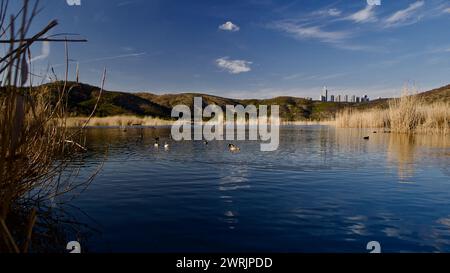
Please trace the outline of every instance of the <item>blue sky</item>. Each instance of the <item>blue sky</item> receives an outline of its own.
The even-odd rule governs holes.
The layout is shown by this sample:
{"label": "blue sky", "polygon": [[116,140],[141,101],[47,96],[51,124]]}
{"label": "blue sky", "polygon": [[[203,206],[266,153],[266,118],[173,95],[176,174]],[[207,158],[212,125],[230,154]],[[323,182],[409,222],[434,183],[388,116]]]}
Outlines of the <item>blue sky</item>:
{"label": "blue sky", "polygon": [[[81,81],[99,85],[103,66],[108,69],[107,90],[144,91],[158,93],[203,92],[227,97],[250,98],[262,98],[286,95],[317,98],[325,84],[333,93],[362,95],[367,94],[372,97],[398,95],[405,84],[414,84],[421,91],[450,83],[450,0],[382,0],[380,6],[368,6],[366,0],[331,1],[311,0],[296,1],[254,0],[223,1],[207,0],[200,1],[148,0],[81,0],[81,6],[68,6],[65,0],[42,0],[44,9],[36,20],[36,26],[42,26],[52,18],[59,19],[60,24],[53,34],[60,32],[77,33],[88,39],[88,43],[70,45],[71,71],[75,71],[75,63],[79,63]],[[33,66],[36,73],[44,73],[47,65],[55,66],[60,76],[63,72],[64,48],[62,44],[35,46]]]}

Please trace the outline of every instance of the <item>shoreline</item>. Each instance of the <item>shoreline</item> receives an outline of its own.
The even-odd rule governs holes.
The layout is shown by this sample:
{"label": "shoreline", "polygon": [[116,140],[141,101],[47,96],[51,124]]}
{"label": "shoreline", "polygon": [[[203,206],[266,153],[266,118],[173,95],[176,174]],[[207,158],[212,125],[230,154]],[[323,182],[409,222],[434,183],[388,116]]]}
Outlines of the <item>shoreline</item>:
{"label": "shoreline", "polygon": [[[141,128],[164,127],[172,126],[175,122],[175,121],[158,118],[149,117],[125,116],[98,117],[93,117],[85,128]],[[438,131],[432,130],[428,131],[421,128],[412,131],[404,132],[400,132],[388,127],[366,126],[362,126],[359,124],[356,126],[350,126],[350,124],[340,124],[338,120],[329,120],[319,121],[310,120],[306,121],[284,121],[280,122],[280,126],[330,126],[341,129],[358,129],[377,130],[390,133],[410,134],[431,135],[449,135],[447,130]],[[88,118],[86,117],[70,117],[66,119],[66,126],[69,128],[79,128],[83,127]]]}
{"label": "shoreline", "polygon": [[[92,117],[86,127],[115,127],[119,128],[126,127],[148,127],[167,126],[171,126],[176,122],[173,120],[167,120],[159,118],[149,117],[151,116],[146,117],[130,116],[118,115],[120,116],[98,117]],[[335,121],[331,120],[323,121],[314,121],[311,120],[307,121],[281,121],[279,125],[335,125]],[[73,128],[78,128],[83,126],[87,121],[89,117],[70,117],[66,119],[66,126]]]}

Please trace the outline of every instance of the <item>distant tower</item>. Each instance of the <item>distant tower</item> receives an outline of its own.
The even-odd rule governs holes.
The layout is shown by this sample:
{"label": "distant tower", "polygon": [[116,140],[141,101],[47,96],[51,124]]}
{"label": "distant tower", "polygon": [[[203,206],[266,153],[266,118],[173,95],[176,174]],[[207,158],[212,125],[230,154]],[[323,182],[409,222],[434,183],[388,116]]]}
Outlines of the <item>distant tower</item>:
{"label": "distant tower", "polygon": [[347,102],[348,102],[348,95],[344,95],[344,101]]}
{"label": "distant tower", "polygon": [[335,96],[333,95],[330,96],[330,101],[333,102],[335,101]]}
{"label": "distant tower", "polygon": [[324,86],[323,91],[323,101],[327,102],[328,100],[328,91],[326,86]]}

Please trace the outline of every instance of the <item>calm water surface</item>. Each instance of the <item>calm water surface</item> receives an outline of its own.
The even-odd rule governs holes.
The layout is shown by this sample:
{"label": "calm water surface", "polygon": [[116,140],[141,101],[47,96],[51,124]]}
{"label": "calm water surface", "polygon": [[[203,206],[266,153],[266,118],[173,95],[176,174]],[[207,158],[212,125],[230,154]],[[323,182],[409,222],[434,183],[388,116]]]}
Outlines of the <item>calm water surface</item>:
{"label": "calm water surface", "polygon": [[[98,252],[330,252],[366,252],[366,243],[375,240],[381,242],[383,252],[411,252],[450,251],[450,137],[412,136],[348,129],[339,129],[323,126],[287,126],[281,128],[280,147],[276,152],[260,152],[259,142],[233,142],[240,146],[242,152],[233,154],[227,151],[227,141],[215,141],[206,146],[200,141],[173,142],[169,138],[171,128],[119,129],[88,129],[89,151],[84,161],[84,176],[91,172],[104,160],[103,169],[86,191],[73,203],[95,221],[95,226],[101,232],[93,234],[88,242],[89,251]],[[170,150],[153,148],[154,136],[161,136],[161,141],[170,143]],[[364,135],[370,135],[370,140],[363,140]]]}

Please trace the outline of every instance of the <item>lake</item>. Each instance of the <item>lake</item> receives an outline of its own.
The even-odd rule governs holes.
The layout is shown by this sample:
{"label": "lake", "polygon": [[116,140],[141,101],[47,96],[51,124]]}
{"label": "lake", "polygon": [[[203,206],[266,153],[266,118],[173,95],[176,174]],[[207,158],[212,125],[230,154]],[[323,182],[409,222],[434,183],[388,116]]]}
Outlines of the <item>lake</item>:
{"label": "lake", "polygon": [[[341,129],[325,126],[282,126],[280,133],[280,146],[276,152],[261,152],[258,141],[233,142],[242,149],[239,153],[229,153],[226,141],[214,141],[206,145],[201,141],[171,141],[169,127],[149,128],[93,128],[87,130],[87,141],[89,152],[85,154],[81,176],[85,176],[104,162],[103,168],[87,190],[71,203],[81,210],[99,231],[92,234],[84,247],[93,252],[368,252],[365,245],[370,241],[379,241],[383,252],[450,252],[450,140],[448,136],[400,135],[371,130]],[[171,145],[168,150],[152,147],[156,136]],[[362,139],[367,135],[371,136],[369,140]]]}

